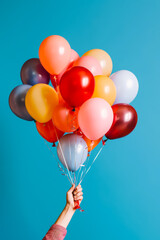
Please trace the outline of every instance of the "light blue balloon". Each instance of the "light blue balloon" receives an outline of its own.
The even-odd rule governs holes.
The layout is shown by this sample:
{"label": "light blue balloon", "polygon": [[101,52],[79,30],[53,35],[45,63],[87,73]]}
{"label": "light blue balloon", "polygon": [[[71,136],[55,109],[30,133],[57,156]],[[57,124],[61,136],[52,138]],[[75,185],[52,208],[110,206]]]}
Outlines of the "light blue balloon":
{"label": "light blue balloon", "polygon": [[[88,152],[88,148],[86,143],[84,139],[80,136],[76,134],[66,134],[68,135],[64,135],[59,141],[57,148],[57,152],[59,159],[64,166],[65,167],[67,168],[68,165],[68,167],[69,170],[74,172],[78,170],[80,166],[84,163],[87,158]],[[67,163],[67,166],[66,165]]]}
{"label": "light blue balloon", "polygon": [[121,70],[112,74],[110,77],[113,81],[116,87],[116,98],[114,104],[120,103],[124,103],[128,104],[132,102],[136,96],[138,92],[139,86],[138,81],[135,75],[131,72],[127,70]]}

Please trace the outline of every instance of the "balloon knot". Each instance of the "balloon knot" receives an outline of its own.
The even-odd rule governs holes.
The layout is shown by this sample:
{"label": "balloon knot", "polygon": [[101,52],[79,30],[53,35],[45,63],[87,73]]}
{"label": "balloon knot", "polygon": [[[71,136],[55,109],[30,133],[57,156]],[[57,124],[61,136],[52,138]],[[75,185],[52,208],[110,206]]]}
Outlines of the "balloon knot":
{"label": "balloon knot", "polygon": [[103,140],[102,138],[102,142],[103,146],[106,144],[106,140]]}
{"label": "balloon knot", "polygon": [[56,147],[55,141],[52,146],[52,147]]}
{"label": "balloon knot", "polygon": [[75,108],[73,108],[72,111],[75,112]]}
{"label": "balloon knot", "polygon": [[87,156],[88,156],[89,158],[90,154],[89,152]]}

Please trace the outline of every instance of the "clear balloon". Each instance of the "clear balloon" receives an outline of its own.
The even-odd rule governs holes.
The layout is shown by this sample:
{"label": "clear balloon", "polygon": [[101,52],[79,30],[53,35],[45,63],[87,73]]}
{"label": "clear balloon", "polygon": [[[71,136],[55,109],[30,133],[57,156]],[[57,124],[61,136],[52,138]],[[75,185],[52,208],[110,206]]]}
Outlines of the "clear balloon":
{"label": "clear balloon", "polygon": [[77,60],[74,64],[74,66],[79,66],[87,68],[93,75],[94,76],[98,75],[102,75],[102,69],[100,64],[98,60],[95,58],[91,56],[83,56]]}
{"label": "clear balloon", "polygon": [[46,84],[37,84],[33,86],[32,86],[27,93],[25,99],[25,103],[27,110],[32,117],[37,121],[41,123],[45,123],[49,121],[52,117],[53,111],[54,111],[54,107],[58,104],[58,96],[55,90],[50,86]]}
{"label": "clear balloon", "polygon": [[105,134],[108,139],[115,139],[123,137],[129,134],[133,131],[136,126],[138,117],[136,111],[131,105],[125,104],[116,104],[112,106],[112,109],[114,114],[114,118],[113,123],[109,131]]}
{"label": "clear balloon", "polygon": [[124,103],[128,104],[132,102],[136,96],[138,92],[139,86],[138,81],[135,75],[131,72],[127,70],[120,70],[120,71],[113,73],[110,77],[113,81],[116,87],[117,93],[116,98],[114,104],[120,103]]}
{"label": "clear balloon", "polygon": [[51,119],[49,122],[43,123],[36,122],[36,126],[37,130],[41,136],[49,142],[53,143],[58,141],[58,139],[60,139],[64,134],[65,133],[61,131],[55,127]]}
{"label": "clear balloon", "polygon": [[34,58],[27,60],[23,65],[21,69],[21,73],[20,73],[23,84],[36,85],[34,84],[43,83],[48,84],[49,82],[50,77],[48,72],[45,70],[41,64],[39,59],[37,58]]}
{"label": "clear balloon", "polygon": [[40,61],[43,67],[52,75],[56,74],[57,75],[61,73],[65,67],[69,64],[71,53],[71,49],[69,44],[67,41],[67,40],[60,36],[56,35],[52,35],[43,40],[40,46],[39,51],[39,55]]}
{"label": "clear balloon", "polygon": [[67,168],[67,166],[69,170],[74,172],[78,170],[80,166],[84,163],[87,158],[88,152],[88,148],[86,143],[83,138],[79,136],[76,134],[66,134],[68,135],[64,135],[59,141],[59,143],[57,147],[57,152],[59,159],[64,166],[65,167]]}
{"label": "clear balloon", "polygon": [[107,103],[104,99],[98,98],[92,98],[88,100],[87,100],[80,108],[78,115],[78,122],[81,130],[84,134],[85,136],[91,140],[97,140],[102,137],[103,137],[105,133],[109,130],[112,124],[113,120],[113,112],[111,107],[108,102]]}
{"label": "clear balloon", "polygon": [[94,92],[92,96],[92,98],[97,98],[95,97],[102,98],[107,101],[110,105],[113,105],[114,102],[116,97],[116,88],[114,83],[109,77],[101,75],[102,76],[95,76],[95,87]]}
{"label": "clear balloon", "polygon": [[90,50],[83,55],[84,56],[91,56],[97,59],[99,62],[102,69],[102,73],[104,73],[101,75],[105,75],[110,76],[110,75],[112,71],[112,61],[108,53],[103,50],[99,49],[93,49],[91,50]]}
{"label": "clear balloon", "polygon": [[10,94],[9,99],[9,105],[13,113],[20,118],[24,119],[25,120],[32,121],[33,119],[29,114],[26,108],[25,103],[25,97],[28,91],[31,87],[30,85],[20,85],[16,87],[15,87]]}

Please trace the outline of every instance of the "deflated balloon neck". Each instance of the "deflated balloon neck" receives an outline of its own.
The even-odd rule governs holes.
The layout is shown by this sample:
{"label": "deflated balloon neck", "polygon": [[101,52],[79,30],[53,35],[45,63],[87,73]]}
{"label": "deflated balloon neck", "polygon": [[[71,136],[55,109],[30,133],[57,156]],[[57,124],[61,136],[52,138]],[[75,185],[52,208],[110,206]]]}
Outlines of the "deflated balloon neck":
{"label": "deflated balloon neck", "polygon": [[75,107],[71,110],[74,112],[75,112]]}
{"label": "deflated balloon neck", "polygon": [[102,138],[102,142],[103,146],[105,145],[108,140],[108,138],[104,140]]}

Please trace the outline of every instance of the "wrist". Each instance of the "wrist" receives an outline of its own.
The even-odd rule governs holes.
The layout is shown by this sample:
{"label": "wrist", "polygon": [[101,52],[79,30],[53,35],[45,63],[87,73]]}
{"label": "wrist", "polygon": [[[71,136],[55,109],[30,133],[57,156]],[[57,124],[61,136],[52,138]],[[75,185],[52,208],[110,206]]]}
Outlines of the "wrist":
{"label": "wrist", "polygon": [[75,211],[72,205],[68,203],[67,202],[64,209],[68,212],[72,213],[76,212]]}

